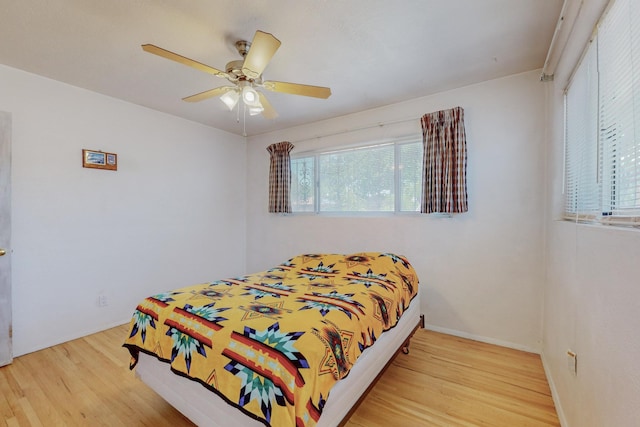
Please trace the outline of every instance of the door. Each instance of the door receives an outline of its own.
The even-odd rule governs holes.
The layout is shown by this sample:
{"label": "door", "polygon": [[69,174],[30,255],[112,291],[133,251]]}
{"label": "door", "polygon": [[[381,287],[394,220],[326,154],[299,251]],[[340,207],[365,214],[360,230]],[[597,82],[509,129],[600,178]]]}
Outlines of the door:
{"label": "door", "polygon": [[11,188],[10,184],[11,172],[11,152],[10,148],[11,138],[11,114],[4,112],[0,112],[0,367],[12,362],[12,353],[11,286],[11,225],[10,221],[11,209],[10,203],[11,199]]}

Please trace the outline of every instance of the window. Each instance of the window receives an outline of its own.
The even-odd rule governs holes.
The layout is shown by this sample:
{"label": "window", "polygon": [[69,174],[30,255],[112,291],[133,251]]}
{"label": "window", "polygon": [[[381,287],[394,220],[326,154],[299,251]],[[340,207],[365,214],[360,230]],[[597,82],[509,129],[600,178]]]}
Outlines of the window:
{"label": "window", "polygon": [[386,143],[354,148],[326,151],[310,154],[293,155],[291,161],[292,178],[291,189],[292,212],[316,212],[337,213],[360,212],[419,212],[422,187],[422,153],[423,149],[421,141]]}
{"label": "window", "polygon": [[599,24],[597,32],[575,73],[565,96],[566,139],[565,158],[565,210],[568,217],[575,219],[591,220],[615,224],[640,224],[640,4],[633,0],[617,0]]}

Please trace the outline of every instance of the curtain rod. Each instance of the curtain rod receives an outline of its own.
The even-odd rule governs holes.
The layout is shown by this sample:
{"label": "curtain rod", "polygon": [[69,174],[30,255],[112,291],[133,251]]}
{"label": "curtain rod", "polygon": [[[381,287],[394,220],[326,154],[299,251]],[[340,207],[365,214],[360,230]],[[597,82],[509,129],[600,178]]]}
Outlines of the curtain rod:
{"label": "curtain rod", "polygon": [[419,118],[411,117],[413,118],[409,118],[386,122],[381,122],[360,127],[351,129],[347,129],[340,131],[316,136],[293,141],[290,142],[297,143],[334,136],[349,133],[380,127],[413,121],[419,122]]}
{"label": "curtain rod", "polygon": [[[544,82],[547,81],[552,81],[554,76],[555,66],[550,66],[551,57],[554,53],[554,49],[560,32],[564,22],[568,1],[564,0],[556,25],[549,48],[548,49],[545,61],[542,70],[540,81]],[[552,69],[549,75],[548,71],[550,67]]]}

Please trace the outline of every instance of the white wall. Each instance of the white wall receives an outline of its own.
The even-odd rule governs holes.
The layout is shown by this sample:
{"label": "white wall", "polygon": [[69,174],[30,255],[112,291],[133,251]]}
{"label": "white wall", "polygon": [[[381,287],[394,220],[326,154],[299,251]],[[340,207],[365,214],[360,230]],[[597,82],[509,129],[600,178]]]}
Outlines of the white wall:
{"label": "white wall", "polygon": [[[390,251],[406,255],[416,268],[425,292],[422,307],[429,327],[520,348],[539,351],[541,344],[541,328],[543,265],[543,180],[544,91],[538,79],[539,72],[530,72],[458,89],[427,97],[306,126],[248,138],[247,267],[252,271],[264,269],[300,253],[325,252]],[[426,113],[456,106],[464,107],[468,147],[469,212],[449,219],[428,217],[424,215],[377,217],[284,216],[267,213],[269,156],[265,148],[271,143],[287,140],[295,144],[294,152],[408,135],[421,139],[419,117]],[[318,139],[314,137],[412,117],[413,121]]]}
{"label": "white wall", "polygon": [[[245,272],[245,173],[246,143],[244,138],[0,65],[0,110],[12,113],[12,132],[13,333],[14,355],[20,355],[127,321],[139,300],[148,295],[178,287],[239,274]],[[81,168],[82,148],[118,153],[118,172]],[[99,308],[96,301],[99,294],[107,295],[109,306]]]}
{"label": "white wall", "polygon": [[[574,224],[557,220],[562,207],[562,91],[606,0],[585,1],[552,83],[540,84],[538,71],[512,76],[319,123],[244,139],[230,134],[0,65],[0,109],[13,114],[13,300],[14,352],[16,356],[125,322],[140,298],[167,289],[266,268],[302,252],[392,251],[408,256],[418,270],[425,296],[421,306],[431,328],[519,348],[541,351],[563,426],[635,425],[640,417],[640,370],[637,366],[640,353],[640,266],[640,232]],[[292,141],[298,151],[406,136],[420,137],[418,117],[425,113],[458,105],[464,107],[469,148],[469,212],[450,219],[415,216],[364,217],[286,216],[267,214],[268,144],[284,140]],[[81,148],[99,149],[119,153],[118,172],[82,169]],[[578,376],[571,375],[566,368],[566,350],[578,352]],[[354,132],[348,130],[411,117],[416,120]],[[109,305],[100,309],[95,305],[99,294],[107,295]]]}
{"label": "white wall", "polygon": [[[607,1],[603,0],[590,0],[583,3],[581,11],[555,75],[554,83],[547,86],[549,135],[547,184],[549,196],[547,214],[547,278],[545,291],[543,360],[556,398],[556,406],[564,426],[578,427],[615,426],[637,426],[640,421],[640,371],[638,364],[640,357],[640,257],[640,231],[597,226],[581,225],[558,220],[562,209],[563,115],[563,91],[595,24]],[[578,354],[578,375],[572,375],[567,368],[566,353],[570,349]]]}

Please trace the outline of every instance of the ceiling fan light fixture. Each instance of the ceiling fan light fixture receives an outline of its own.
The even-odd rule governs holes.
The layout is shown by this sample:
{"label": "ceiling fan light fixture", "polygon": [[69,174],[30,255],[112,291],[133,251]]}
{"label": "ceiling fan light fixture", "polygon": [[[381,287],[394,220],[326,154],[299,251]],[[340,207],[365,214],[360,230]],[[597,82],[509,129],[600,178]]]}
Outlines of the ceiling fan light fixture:
{"label": "ceiling fan light fixture", "polygon": [[242,88],[242,95],[243,101],[247,106],[252,107],[256,107],[260,106],[261,108],[258,92],[250,86],[247,85]]}
{"label": "ceiling fan light fixture", "polygon": [[230,90],[221,96],[220,99],[229,109],[231,111],[234,109],[237,104],[239,100],[240,96],[237,90]]}
{"label": "ceiling fan light fixture", "polygon": [[254,116],[260,114],[264,111],[264,109],[261,104],[257,106],[250,106],[249,108],[249,112],[250,116]]}

